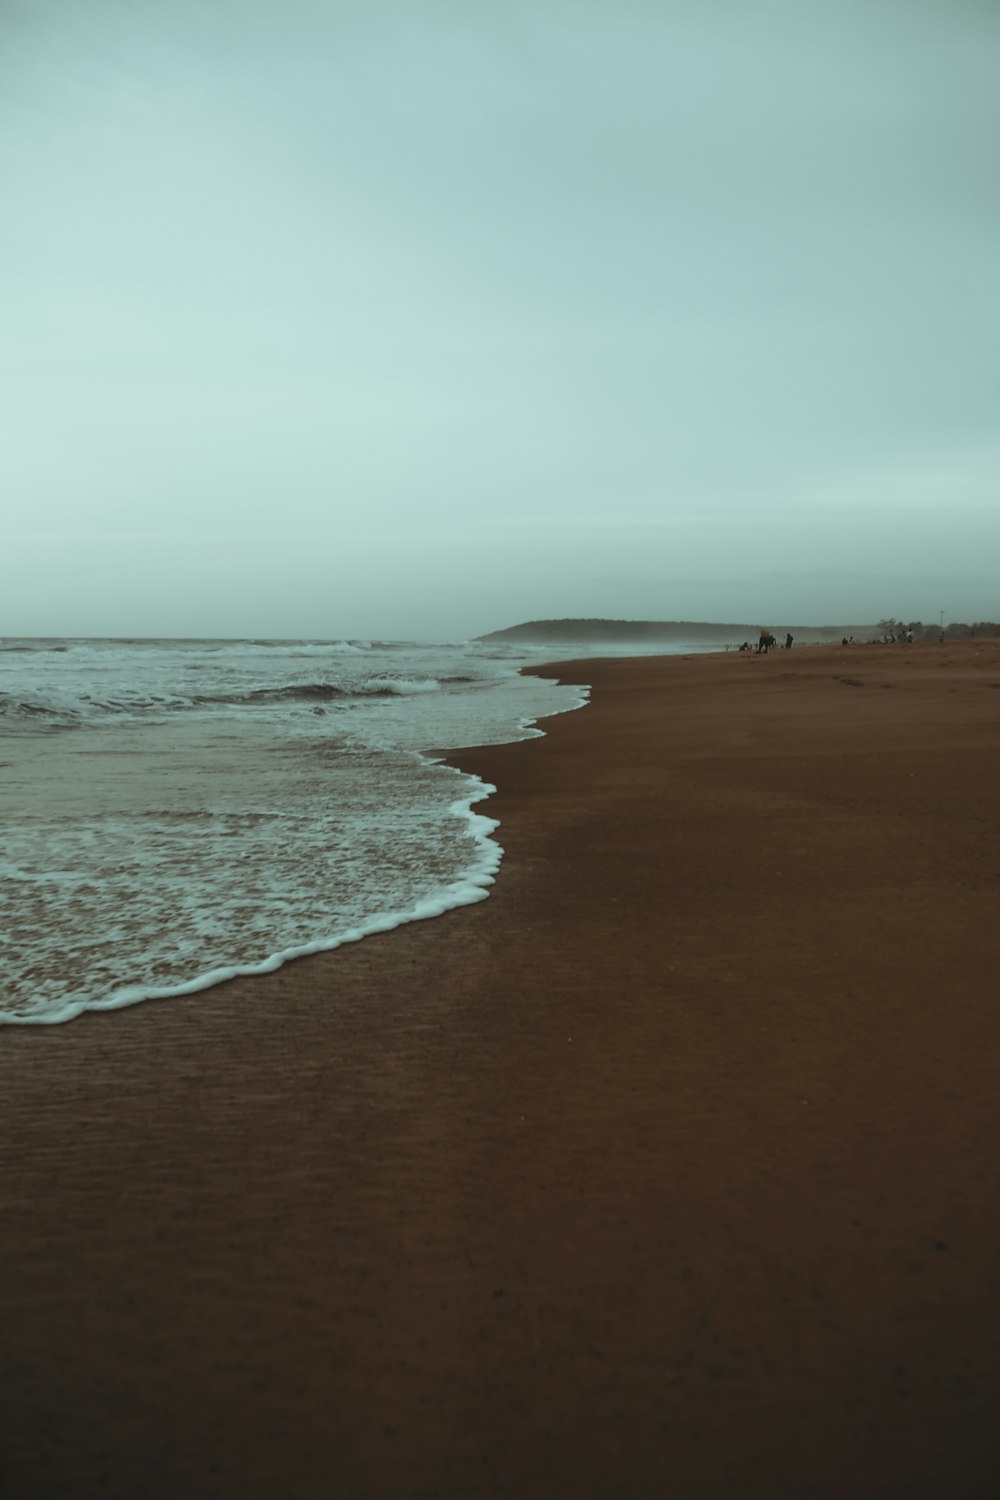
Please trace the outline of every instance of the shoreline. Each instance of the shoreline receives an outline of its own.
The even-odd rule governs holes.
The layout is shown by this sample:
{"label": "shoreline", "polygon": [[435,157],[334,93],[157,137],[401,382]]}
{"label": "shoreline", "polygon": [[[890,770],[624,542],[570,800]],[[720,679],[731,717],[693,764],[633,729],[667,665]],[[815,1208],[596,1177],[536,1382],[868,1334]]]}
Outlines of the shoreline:
{"label": "shoreline", "polygon": [[[212,990],[235,979],[256,978],[271,974],[286,965],[320,953],[331,953],[347,945],[393,931],[414,922],[429,920],[487,898],[501,863],[503,851],[492,836],[498,825],[496,820],[474,810],[479,802],[487,801],[497,788],[469,775],[468,795],[455,800],[450,810],[455,817],[463,817],[473,825],[488,825],[479,831],[479,858],[457,878],[439,887],[436,893],[401,911],[372,912],[361,925],[345,929],[335,937],[313,939],[296,947],[278,950],[256,963],[223,965],[172,986],[151,988],[136,984],[122,986],[104,999],[67,1003],[60,1012],[23,1015],[0,1011],[0,1031],[5,1028],[66,1026],[86,1015],[112,1013],[145,1004],[184,999]],[[450,765],[443,753],[425,757]]]}
{"label": "shoreline", "polygon": [[[30,976],[15,972],[9,1000],[0,996],[0,1030],[8,1026],[52,1026],[66,1024],[89,1012],[117,1011],[152,1001],[171,1000],[201,993],[232,979],[267,975],[291,961],[326,951],[485,899],[494,882],[503,851],[493,837],[496,821],[478,810],[496,789],[448,762],[446,753],[427,747],[424,751],[398,746],[395,751],[426,769],[442,764],[438,819],[441,840],[450,840],[455,854],[451,869],[425,874],[423,888],[370,892],[365,912],[317,910],[310,930],[296,935],[286,931],[281,942],[279,913],[272,931],[242,956],[230,921],[228,952],[208,946],[168,981],[151,976],[149,954],[143,951],[142,939],[153,936],[153,928],[133,939],[131,955],[119,951],[117,983],[103,974],[92,988],[69,980],[75,964],[57,938],[50,946],[54,955],[62,954],[63,993],[33,996]],[[507,730],[511,743],[543,733],[533,727],[539,717],[551,717],[586,704],[585,694],[569,706],[558,704],[548,714],[516,716],[512,707],[505,726],[491,725],[492,732]],[[92,914],[91,931],[76,931],[81,953],[87,957],[98,916]],[[227,784],[237,786],[240,768],[231,766]],[[324,891],[321,886],[317,906],[321,907]],[[26,941],[11,951],[25,951]],[[22,936],[15,919],[15,934]]]}
{"label": "shoreline", "polygon": [[439,1495],[922,1496],[984,1497],[1000,1471],[992,1414],[1000,1387],[994,1167],[1000,1147],[993,1055],[999,812],[1000,643],[975,641],[913,647],[803,648],[761,659],[730,653],[549,663],[528,670],[593,683],[589,712],[553,715],[540,737],[442,757],[492,785],[505,861],[489,900],[200,994],[50,1028],[10,1027],[2,1036],[7,1228],[0,1251],[8,1429],[0,1444],[0,1473],[17,1496]]}

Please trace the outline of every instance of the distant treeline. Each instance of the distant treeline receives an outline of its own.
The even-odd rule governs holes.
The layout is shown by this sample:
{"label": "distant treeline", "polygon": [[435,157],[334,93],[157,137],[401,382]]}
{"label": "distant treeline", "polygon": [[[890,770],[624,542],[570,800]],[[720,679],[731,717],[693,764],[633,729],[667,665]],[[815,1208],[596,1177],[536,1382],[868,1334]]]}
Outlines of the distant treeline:
{"label": "distant treeline", "polygon": [[[761,621],[755,624],[694,621],[645,621],[592,618],[576,618],[527,622],[483,635],[479,639],[486,641],[529,641],[541,644],[554,643],[604,643],[650,641],[714,641],[728,643],[743,639],[756,640],[762,627]],[[866,638],[876,629],[873,625],[845,625],[817,627],[776,624],[771,620],[768,628],[814,640],[839,639],[846,634]]]}
{"label": "distant treeline", "polygon": [[981,638],[1000,638],[1000,621],[979,621],[972,623],[951,622],[945,625],[917,621],[907,622],[889,617],[878,622],[877,628],[880,638],[897,637],[902,633],[910,635],[914,642],[934,642],[942,640]]}

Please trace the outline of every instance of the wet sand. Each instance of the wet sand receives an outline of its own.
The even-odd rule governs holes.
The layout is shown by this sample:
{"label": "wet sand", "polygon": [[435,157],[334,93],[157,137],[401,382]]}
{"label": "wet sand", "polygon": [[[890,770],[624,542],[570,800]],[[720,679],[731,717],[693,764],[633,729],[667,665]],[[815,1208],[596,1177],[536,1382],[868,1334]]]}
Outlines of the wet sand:
{"label": "wet sand", "polygon": [[561,664],[561,678],[595,685],[590,708],[546,722],[546,738],[455,757],[501,789],[490,804],[507,854],[489,901],[187,999],[0,1035],[2,1234],[0,1238],[0,1489],[13,1497],[546,1496],[918,1497],[981,1500],[1000,1494],[1000,1107],[1000,642],[905,648],[811,648],[759,658],[734,655]]}

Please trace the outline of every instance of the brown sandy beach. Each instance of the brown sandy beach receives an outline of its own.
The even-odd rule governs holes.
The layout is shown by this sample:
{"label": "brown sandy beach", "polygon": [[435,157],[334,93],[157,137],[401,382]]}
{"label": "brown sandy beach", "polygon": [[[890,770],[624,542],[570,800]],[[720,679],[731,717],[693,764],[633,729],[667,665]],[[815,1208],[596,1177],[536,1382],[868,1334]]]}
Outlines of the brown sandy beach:
{"label": "brown sandy beach", "polygon": [[0,1238],[0,1491],[21,1498],[442,1496],[915,1497],[984,1500],[1000,1495],[1000,1001],[1000,642],[808,649],[761,658],[731,655],[562,664],[544,673],[594,685],[591,707],[547,722],[545,739],[461,752],[456,762],[495,783],[505,860],[489,901],[199,995],[0,1035],[2,1234]]}

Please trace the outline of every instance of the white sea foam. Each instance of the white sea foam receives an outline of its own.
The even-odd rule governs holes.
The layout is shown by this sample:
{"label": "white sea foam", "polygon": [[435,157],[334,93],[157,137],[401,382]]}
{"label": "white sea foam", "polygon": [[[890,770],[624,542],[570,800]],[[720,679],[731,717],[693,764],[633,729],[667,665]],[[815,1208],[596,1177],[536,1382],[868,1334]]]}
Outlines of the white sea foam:
{"label": "white sea foam", "polygon": [[492,789],[423,753],[429,745],[467,745],[535,736],[539,717],[580,706],[586,692],[523,676],[471,649],[377,644],[320,661],[328,646],[305,642],[312,665],[302,676],[301,644],[84,642],[68,652],[9,653],[0,669],[0,690],[18,701],[35,692],[68,729],[83,722],[79,704],[90,704],[89,732],[56,734],[28,720],[4,741],[5,838],[0,863],[0,1023],[57,1024],[90,1009],[114,1009],[154,998],[193,993],[234,975],[267,972],[294,956],[316,952],[485,898],[501,860],[495,821],[473,809]]}
{"label": "white sea foam", "polygon": [[[478,858],[458,877],[403,910],[373,912],[358,923],[330,936],[321,936],[271,953],[259,961],[220,965],[174,985],[125,984],[100,997],[72,999],[18,1012],[0,1010],[0,1025],[11,1024],[61,1025],[89,1010],[106,1011],[121,1009],[149,1000],[168,999],[197,993],[233,978],[271,973],[292,959],[329,951],[379,933],[387,932],[408,923],[440,916],[448,911],[484,900],[495,879],[504,851],[492,837],[500,822],[473,812],[474,804],[495,792],[497,788],[474,777],[464,777],[471,784],[468,796],[451,804],[450,815],[466,819],[480,846]],[[75,872],[49,872],[49,879],[61,877],[78,884]]]}
{"label": "white sea foam", "polygon": [[438,691],[441,686],[440,681],[434,678],[412,680],[383,676],[369,678],[364,686],[366,691],[376,693],[383,692],[400,696]]}

